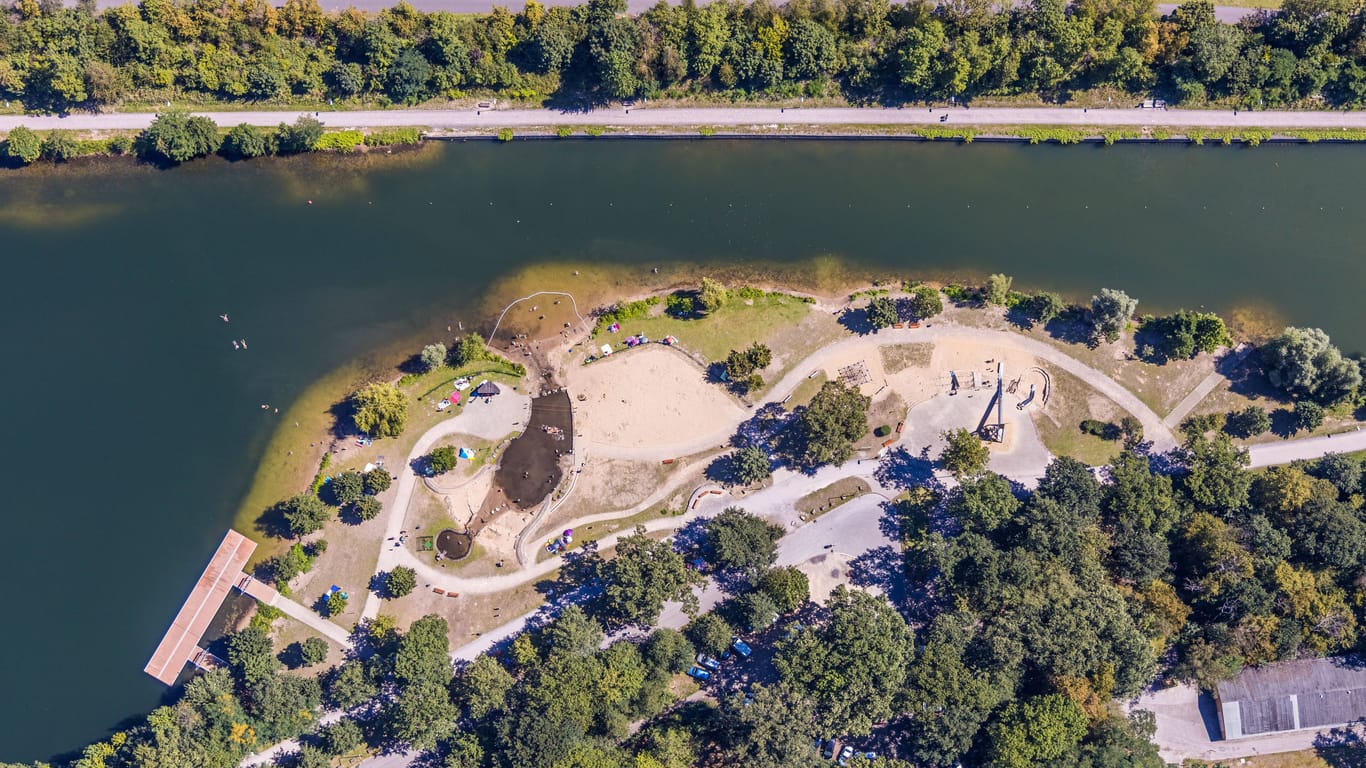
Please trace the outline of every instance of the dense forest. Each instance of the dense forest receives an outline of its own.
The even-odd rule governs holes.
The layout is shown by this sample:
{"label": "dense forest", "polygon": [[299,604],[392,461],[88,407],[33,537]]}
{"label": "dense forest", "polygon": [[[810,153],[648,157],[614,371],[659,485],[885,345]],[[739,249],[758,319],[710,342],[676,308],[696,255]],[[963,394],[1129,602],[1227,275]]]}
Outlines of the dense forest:
{"label": "dense forest", "polygon": [[548,8],[531,0],[519,14],[500,7],[487,14],[422,13],[403,3],[372,16],[353,9],[324,14],[315,0],[288,0],[277,9],[264,0],[147,0],[97,12],[88,0],[68,9],[57,0],[18,0],[0,18],[0,96],[35,111],[103,108],[128,100],[146,103],[172,97],[205,100],[317,103],[329,99],[408,104],[478,93],[573,107],[641,96],[728,100],[839,96],[856,103],[886,104],[1026,95],[1059,102],[1088,89],[1122,97],[1152,94],[1190,105],[1218,101],[1248,108],[1300,105],[1360,106],[1366,98],[1366,27],[1359,4],[1338,0],[1286,0],[1282,12],[1256,15],[1235,26],[1217,22],[1208,0],[1190,0],[1160,19],[1151,0],[1031,0],[1017,5],[981,0],[892,4],[885,0],[819,0],[660,4],[637,16],[626,15],[624,0],[593,0],[581,6]]}

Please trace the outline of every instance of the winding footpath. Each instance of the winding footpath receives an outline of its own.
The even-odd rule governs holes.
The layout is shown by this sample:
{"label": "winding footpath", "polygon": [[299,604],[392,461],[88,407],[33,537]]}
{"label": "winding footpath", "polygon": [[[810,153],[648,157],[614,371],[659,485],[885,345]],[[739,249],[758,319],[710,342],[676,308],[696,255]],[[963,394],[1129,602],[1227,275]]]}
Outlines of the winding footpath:
{"label": "winding footpath", "polygon": [[[799,134],[807,129],[870,126],[898,126],[971,127],[1010,126],[1127,127],[1288,129],[1366,129],[1366,111],[1261,111],[1141,109],[1128,105],[1114,108],[1088,109],[1053,107],[1023,108],[870,107],[818,108],[748,107],[607,107],[584,111],[563,111],[548,109],[407,109],[318,112],[284,111],[196,111],[224,127],[242,123],[270,127],[312,114],[328,127],[339,129],[419,126],[438,132],[464,133],[487,132],[503,128],[609,127],[615,129],[676,129],[694,136],[698,127]],[[26,116],[0,115],[0,132],[22,125],[33,129],[114,130],[139,130],[152,123],[154,113],[123,113]]]}

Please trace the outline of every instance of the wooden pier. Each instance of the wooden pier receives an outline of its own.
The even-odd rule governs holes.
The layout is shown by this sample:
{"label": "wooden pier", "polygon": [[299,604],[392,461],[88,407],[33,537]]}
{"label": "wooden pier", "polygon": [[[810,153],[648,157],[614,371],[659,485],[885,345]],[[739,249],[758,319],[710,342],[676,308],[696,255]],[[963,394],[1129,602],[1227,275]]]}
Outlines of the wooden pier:
{"label": "wooden pier", "polygon": [[199,646],[200,640],[231,589],[235,587],[252,594],[250,577],[242,572],[257,544],[237,532],[229,530],[203,572],[143,671],[165,684],[173,685],[187,662],[202,668],[209,668],[218,660]]}

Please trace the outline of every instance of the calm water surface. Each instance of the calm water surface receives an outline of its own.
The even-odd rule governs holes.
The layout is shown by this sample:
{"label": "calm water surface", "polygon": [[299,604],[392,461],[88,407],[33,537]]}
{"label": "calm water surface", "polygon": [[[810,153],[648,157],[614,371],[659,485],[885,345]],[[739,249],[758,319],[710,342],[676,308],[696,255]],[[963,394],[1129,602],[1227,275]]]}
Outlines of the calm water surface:
{"label": "calm water surface", "polygon": [[[659,264],[663,274],[692,262],[782,266],[830,255],[875,274],[1008,272],[1020,287],[1052,289],[1083,298],[1103,286],[1124,288],[1147,308],[1268,306],[1289,323],[1320,325],[1350,351],[1366,350],[1359,292],[1366,279],[1366,204],[1355,184],[1366,175],[1366,148],[1328,146],[1237,148],[960,146],[890,142],[595,141],[451,144],[381,163],[324,159],[236,165],[207,161],[171,171],[0,173],[0,330],[9,364],[0,386],[6,504],[0,519],[7,628],[0,637],[0,761],[44,758],[78,747],[159,704],[166,692],[140,670],[239,504],[274,422],[258,405],[287,406],[310,382],[347,361],[459,317],[491,282],[528,266],[554,261],[619,263],[624,274]],[[246,337],[250,350],[234,353],[228,340]]]}

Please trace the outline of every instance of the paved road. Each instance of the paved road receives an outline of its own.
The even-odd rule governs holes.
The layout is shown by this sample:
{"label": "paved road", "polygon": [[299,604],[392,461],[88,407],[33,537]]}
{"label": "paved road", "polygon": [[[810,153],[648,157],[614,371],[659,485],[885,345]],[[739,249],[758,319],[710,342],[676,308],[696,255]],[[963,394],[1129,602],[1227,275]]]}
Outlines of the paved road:
{"label": "paved road", "polygon": [[1318,458],[1327,453],[1347,453],[1361,451],[1366,451],[1366,432],[1358,428],[1353,431],[1326,436],[1290,440],[1272,443],[1258,444],[1249,447],[1250,465],[1254,468],[1286,464],[1298,460]]}
{"label": "paved road", "polygon": [[[1071,108],[902,108],[815,108],[735,107],[695,108],[635,107],[628,111],[621,108],[604,108],[581,113],[542,109],[472,110],[466,108],[331,112],[316,113],[325,125],[335,128],[368,128],[418,125],[436,131],[467,132],[504,128],[541,128],[559,126],[609,126],[615,128],[677,128],[683,133],[694,133],[696,127],[779,130],[801,133],[806,127],[960,125],[988,128],[994,125],[1050,125],[1084,127],[1236,127],[1284,129],[1366,128],[1366,111],[1283,111],[1233,112],[1225,110],[1151,110],[1128,107],[1087,110]],[[144,128],[155,116],[149,113],[80,114],[65,116],[0,116],[0,132],[22,124],[34,129],[127,130]],[[294,111],[260,111],[218,112],[199,112],[223,126],[244,122],[265,127],[291,121],[306,113]]]}

